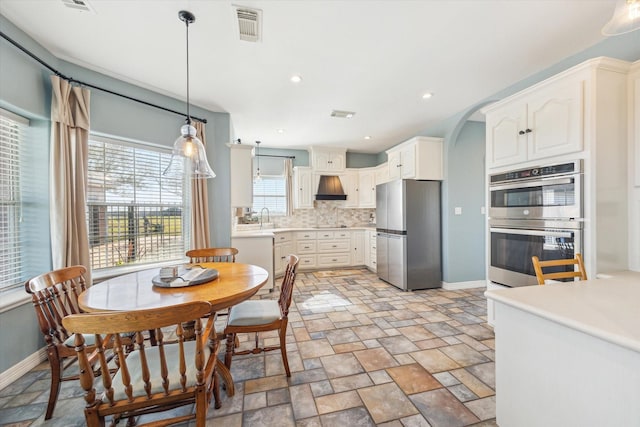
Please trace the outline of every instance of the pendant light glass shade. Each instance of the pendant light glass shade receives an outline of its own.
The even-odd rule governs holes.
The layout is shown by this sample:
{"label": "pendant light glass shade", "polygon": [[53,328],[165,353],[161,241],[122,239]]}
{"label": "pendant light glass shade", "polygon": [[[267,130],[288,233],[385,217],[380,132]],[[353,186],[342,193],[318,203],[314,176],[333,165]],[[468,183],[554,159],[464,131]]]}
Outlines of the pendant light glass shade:
{"label": "pendant light glass shade", "polygon": [[[196,130],[193,126],[186,124],[181,127],[181,136],[177,138],[174,144],[172,154],[172,163],[176,156],[187,159],[187,168],[185,172],[192,178],[212,178],[216,176],[214,172],[210,167],[207,160],[205,148],[202,142],[197,136]],[[171,162],[167,169],[170,170]]]}
{"label": "pendant light glass shade", "polygon": [[206,155],[206,151],[203,143],[197,136],[197,131],[191,124],[189,94],[189,39],[188,34],[189,24],[195,22],[195,17],[192,13],[183,10],[179,12],[179,17],[181,21],[185,22],[187,38],[187,59],[186,63],[187,67],[187,115],[186,124],[181,127],[181,135],[174,142],[171,161],[163,173],[165,175],[172,175],[176,172],[176,168],[172,166],[177,159],[180,158],[185,160],[185,167],[184,171],[189,177],[194,179],[211,178],[216,176],[209,164]]}
{"label": "pendant light glass shade", "polygon": [[618,0],[613,16],[609,22],[602,28],[602,34],[606,36],[611,36],[625,34],[640,29],[640,0]]}

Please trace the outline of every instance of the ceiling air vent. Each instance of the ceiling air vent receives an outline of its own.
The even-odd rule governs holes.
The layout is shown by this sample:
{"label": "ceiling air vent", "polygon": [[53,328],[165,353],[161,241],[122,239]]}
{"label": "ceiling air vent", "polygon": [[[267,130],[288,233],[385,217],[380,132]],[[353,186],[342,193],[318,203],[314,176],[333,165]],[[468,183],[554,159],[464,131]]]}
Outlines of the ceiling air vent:
{"label": "ceiling air vent", "polygon": [[344,118],[352,118],[355,114],[355,112],[348,111],[334,110],[331,113],[331,117]]}
{"label": "ceiling air vent", "polygon": [[262,11],[258,9],[248,9],[250,8],[236,6],[236,14],[238,22],[239,38],[242,40],[252,42],[257,42],[261,40],[261,19]]}
{"label": "ceiling air vent", "polygon": [[93,13],[95,13],[95,11],[92,6],[91,6],[87,0],[62,0],[62,2],[66,7],[82,11],[87,11]]}

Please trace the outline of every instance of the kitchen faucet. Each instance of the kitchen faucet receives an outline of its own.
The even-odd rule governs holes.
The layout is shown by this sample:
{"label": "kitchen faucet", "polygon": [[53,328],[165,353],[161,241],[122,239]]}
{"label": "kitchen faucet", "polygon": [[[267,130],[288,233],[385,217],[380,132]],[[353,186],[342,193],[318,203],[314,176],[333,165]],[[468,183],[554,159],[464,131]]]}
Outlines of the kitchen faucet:
{"label": "kitchen faucet", "polygon": [[267,223],[271,222],[270,221],[270,213],[268,208],[267,207],[263,207],[261,210],[260,215],[260,229],[262,229],[263,223],[263,213],[266,208],[267,214]]}

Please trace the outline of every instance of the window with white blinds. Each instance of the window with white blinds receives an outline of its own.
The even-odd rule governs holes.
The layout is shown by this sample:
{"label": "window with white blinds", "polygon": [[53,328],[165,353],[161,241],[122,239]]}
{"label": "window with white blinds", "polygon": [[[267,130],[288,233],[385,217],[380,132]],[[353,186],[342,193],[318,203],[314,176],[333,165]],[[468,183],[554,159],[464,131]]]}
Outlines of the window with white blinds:
{"label": "window with white blinds", "polygon": [[161,175],[171,160],[171,150],[167,148],[131,143],[114,139],[91,136],[89,143],[89,162],[87,196],[87,217],[89,233],[91,266],[93,270],[136,264],[145,264],[184,259],[186,236],[189,235],[188,225],[187,198],[189,191],[185,191],[182,173],[169,177]]}
{"label": "window with white blinds", "polygon": [[270,214],[277,214],[286,215],[287,198],[286,183],[285,176],[268,176],[262,175],[261,179],[253,182],[253,211],[259,212],[265,207],[269,209]]}
{"label": "window with white blinds", "polygon": [[259,167],[261,174],[261,178],[253,182],[253,203],[252,210],[259,213],[264,207],[268,208],[271,215],[287,215],[287,191],[284,162],[282,158],[268,156],[261,156],[257,155],[253,163],[253,176],[255,177]]}
{"label": "window with white blinds", "polygon": [[22,212],[21,179],[20,173],[21,167],[21,151],[25,133],[29,124],[28,120],[7,111],[0,109],[0,243],[0,290],[5,290],[22,285],[24,278],[24,237],[21,231]]}

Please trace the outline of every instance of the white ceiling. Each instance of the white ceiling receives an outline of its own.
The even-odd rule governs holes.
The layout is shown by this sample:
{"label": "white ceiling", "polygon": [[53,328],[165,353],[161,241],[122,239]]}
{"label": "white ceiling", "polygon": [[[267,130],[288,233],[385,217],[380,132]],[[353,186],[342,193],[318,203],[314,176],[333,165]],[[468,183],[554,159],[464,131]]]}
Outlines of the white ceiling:
{"label": "white ceiling", "polygon": [[[197,20],[189,28],[191,88],[191,103],[209,110],[230,112],[235,135],[245,142],[262,141],[263,147],[304,148],[309,145],[346,146],[350,151],[376,153],[409,138],[502,89],[602,40],[600,29],[612,15],[616,0],[491,0],[264,1],[88,0],[96,13],[76,11],[64,6],[62,0],[0,0],[0,13],[60,58],[179,99],[186,99],[186,58],[185,25],[178,18],[178,10],[185,9],[195,14]],[[239,40],[233,4],[261,9],[263,14],[262,42],[254,43]],[[331,109],[355,111],[353,119],[330,118]],[[294,74],[300,74],[304,81],[295,85],[288,80]],[[421,99],[424,92],[434,92],[431,100]]]}

